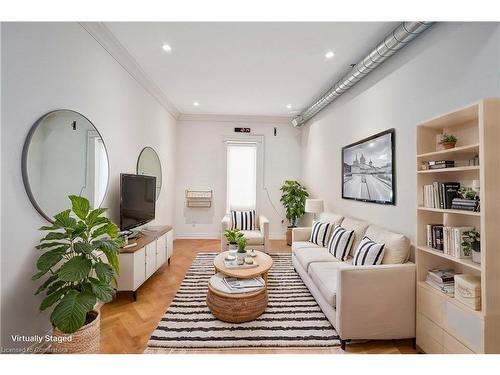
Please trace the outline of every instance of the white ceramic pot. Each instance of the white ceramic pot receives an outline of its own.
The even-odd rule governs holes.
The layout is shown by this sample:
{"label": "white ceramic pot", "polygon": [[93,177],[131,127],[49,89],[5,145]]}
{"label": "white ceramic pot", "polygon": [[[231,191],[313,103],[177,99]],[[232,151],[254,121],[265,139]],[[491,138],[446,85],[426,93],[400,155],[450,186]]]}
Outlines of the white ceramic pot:
{"label": "white ceramic pot", "polygon": [[237,249],[237,245],[235,244],[229,244],[228,246],[228,250],[231,251],[236,251]]}
{"label": "white ceramic pot", "polygon": [[474,263],[481,264],[481,252],[473,251],[472,252],[472,260]]}
{"label": "white ceramic pot", "polygon": [[244,260],[247,256],[246,250],[245,252],[239,252],[239,250],[236,254],[237,258],[237,262],[239,265],[243,265],[244,264]]}

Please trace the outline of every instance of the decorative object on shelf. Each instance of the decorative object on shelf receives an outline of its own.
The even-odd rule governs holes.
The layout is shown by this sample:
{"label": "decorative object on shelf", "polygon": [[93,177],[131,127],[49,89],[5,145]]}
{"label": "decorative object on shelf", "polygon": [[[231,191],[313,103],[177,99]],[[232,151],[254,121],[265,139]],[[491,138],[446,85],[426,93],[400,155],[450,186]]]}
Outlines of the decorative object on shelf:
{"label": "decorative object on shelf", "polygon": [[309,195],[305,187],[295,180],[286,180],[280,189],[282,193],[280,200],[285,209],[286,217],[290,224],[287,229],[287,244],[291,246],[291,240],[292,228],[297,227],[297,220],[304,215],[305,209],[306,199]]}
{"label": "decorative object on shelf", "polygon": [[472,261],[479,264],[481,263],[481,254],[480,237],[480,233],[474,228],[464,232],[463,235],[463,240],[462,244],[464,253],[467,254],[472,254]]}
{"label": "decorative object on shelf", "polygon": [[469,187],[461,187],[457,192],[457,198],[452,199],[452,204],[451,209],[458,209],[479,212],[479,198],[476,191]]}
{"label": "decorative object on shelf", "polygon": [[88,199],[92,208],[98,208],[101,204],[107,191],[109,176],[109,165],[108,156],[104,142],[99,132],[89,119],[77,112],[64,109],[49,112],[36,121],[30,130],[24,144],[22,155],[22,172],[23,182],[30,201],[38,212],[49,221],[53,221],[53,216],[66,207],[66,197],[72,194],[84,197]]}
{"label": "decorative object on shelf", "polygon": [[195,208],[209,208],[212,206],[213,194],[213,190],[185,190],[186,207]]}
{"label": "decorative object on shelf", "polygon": [[455,275],[454,279],[455,283],[455,297],[456,299],[472,309],[477,311],[481,310],[481,277],[468,274],[461,274],[459,275]]}
{"label": "decorative object on shelf", "polygon": [[157,153],[152,147],[147,146],[144,147],[139,156],[137,161],[136,172],[139,176],[140,175],[152,176],[156,178],[156,200],[158,200],[162,185],[162,169],[160,159]]}
{"label": "decorative object on shelf", "polygon": [[237,244],[238,248],[236,256],[237,256],[237,263],[240,265],[244,264],[245,259],[247,256],[246,248],[247,242],[246,238],[243,236],[241,236],[237,238]]}
{"label": "decorative object on shelf", "polygon": [[244,235],[241,230],[240,230],[236,228],[234,229],[229,229],[224,232],[224,235],[227,240],[229,244],[229,250],[232,251],[236,251],[238,248],[238,239],[243,237]]}
{"label": "decorative object on shelf", "polygon": [[458,190],[457,194],[459,198],[463,199],[467,199],[472,200],[476,198],[477,194],[471,187],[462,187]]}
{"label": "decorative object on shelf", "polygon": [[[36,280],[49,273],[50,275],[38,289],[35,295],[45,291],[47,296],[39,306],[42,311],[56,304],[50,317],[54,330],[54,335],[66,338],[52,343],[52,350],[56,352],[79,353],[99,353],[99,312],[93,309],[98,300],[106,303],[112,300],[114,291],[111,284],[119,272],[118,254],[122,242],[118,235],[118,227],[102,215],[107,209],[101,208],[91,210],[89,201],[85,198],[72,195],[68,197],[72,203],[72,207],[55,215],[53,225],[40,227],[40,230],[49,231],[36,248],[43,251],[36,264],[38,271],[31,279]],[[104,262],[95,252],[103,253],[108,262]]]}
{"label": "decorative object on shelf", "polygon": [[445,149],[451,149],[455,147],[458,139],[457,138],[457,137],[451,134],[443,133],[439,142],[444,148]]}
{"label": "decorative object on shelf", "polygon": [[390,129],[342,148],[342,168],[343,172],[342,187],[342,198],[374,203],[395,205],[395,129]]}
{"label": "decorative object on shelf", "polygon": [[311,213],[315,214],[313,220],[316,220],[317,214],[323,212],[324,210],[324,205],[323,200],[319,199],[306,199],[305,208],[305,212],[307,213]]}

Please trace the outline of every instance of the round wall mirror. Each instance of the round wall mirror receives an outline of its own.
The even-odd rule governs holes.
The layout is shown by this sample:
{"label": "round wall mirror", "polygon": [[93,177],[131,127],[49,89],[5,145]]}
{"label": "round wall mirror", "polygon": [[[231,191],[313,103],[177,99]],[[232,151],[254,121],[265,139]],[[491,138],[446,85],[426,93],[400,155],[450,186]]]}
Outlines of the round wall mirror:
{"label": "round wall mirror", "polygon": [[22,159],[22,171],[24,184],[28,195],[32,203],[39,213],[48,220],[52,222],[55,214],[69,207],[70,203],[67,195],[78,195],[87,198],[90,202],[91,207],[96,208],[100,206],[105,196],[108,184],[109,174],[109,165],[107,151],[101,135],[92,123],[85,117],[79,113],[71,110],[56,110],[43,115],[32,127],[24,144]]}
{"label": "round wall mirror", "polygon": [[141,151],[141,152],[138,158],[137,165],[137,175],[144,175],[156,177],[156,199],[157,201],[161,190],[162,182],[162,172],[160,159],[158,155],[154,149],[148,146]]}

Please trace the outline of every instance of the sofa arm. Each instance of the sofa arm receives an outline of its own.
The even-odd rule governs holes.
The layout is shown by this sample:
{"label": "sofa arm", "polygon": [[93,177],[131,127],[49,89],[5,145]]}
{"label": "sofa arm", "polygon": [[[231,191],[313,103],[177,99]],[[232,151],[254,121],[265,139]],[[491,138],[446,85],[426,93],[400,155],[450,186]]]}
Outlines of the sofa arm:
{"label": "sofa arm", "polygon": [[230,214],[227,214],[222,218],[221,223],[221,251],[226,251],[228,248],[228,244],[227,240],[224,235],[225,230],[226,230],[230,229],[231,225],[231,219]]}
{"label": "sofa arm", "polygon": [[259,227],[260,231],[263,236],[264,240],[264,251],[268,253],[269,245],[269,221],[265,216],[261,215],[259,217]]}
{"label": "sofa arm", "polygon": [[336,319],[337,323],[336,329],[343,340],[352,339],[388,339],[411,338],[415,337],[415,303],[416,273],[415,264],[409,262],[404,264],[393,264],[373,266],[354,266],[338,270],[336,305],[337,315]]}
{"label": "sofa arm", "polygon": [[310,227],[298,227],[292,229],[292,242],[301,241],[307,241],[309,240],[312,228]]}

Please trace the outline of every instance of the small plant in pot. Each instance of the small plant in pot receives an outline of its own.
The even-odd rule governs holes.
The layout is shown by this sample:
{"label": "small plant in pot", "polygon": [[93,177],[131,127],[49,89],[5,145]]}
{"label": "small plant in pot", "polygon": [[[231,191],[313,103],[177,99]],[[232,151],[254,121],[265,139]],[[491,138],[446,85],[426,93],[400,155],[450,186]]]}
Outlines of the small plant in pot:
{"label": "small plant in pot", "polygon": [[53,225],[40,227],[40,230],[48,232],[41,240],[36,248],[42,252],[36,264],[38,271],[31,279],[36,280],[48,275],[35,294],[45,293],[46,297],[39,306],[41,311],[53,307],[50,319],[53,326],[53,335],[59,338],[52,342],[51,351],[59,353],[99,353],[100,319],[99,312],[93,308],[98,301],[108,302],[112,300],[114,291],[111,285],[120,271],[118,254],[122,241],[118,237],[118,227],[104,216],[105,208],[90,209],[89,200],[78,196],[69,196],[73,207],[55,215]]}
{"label": "small plant in pot", "polygon": [[481,263],[480,242],[480,233],[474,228],[463,233],[462,243],[464,254],[467,256],[472,255],[472,261],[479,264]]}
{"label": "small plant in pot", "polygon": [[446,149],[449,149],[454,148],[457,142],[457,139],[455,135],[449,134],[444,133],[441,137],[441,139],[439,143],[440,144]]}
{"label": "small plant in pot", "polygon": [[287,244],[291,245],[291,238],[292,228],[297,227],[297,220],[305,214],[305,205],[306,199],[309,195],[305,187],[302,186],[298,181],[292,180],[286,180],[280,189],[282,193],[280,200],[285,209],[286,217],[290,224],[287,231]]}
{"label": "small plant in pot", "polygon": [[238,239],[244,236],[240,229],[228,229],[230,230],[225,230],[224,235],[227,240],[229,244],[229,250],[236,251],[238,247]]}
{"label": "small plant in pot", "polygon": [[245,237],[241,236],[237,239],[237,248],[238,246],[237,255],[237,263],[241,265],[244,264],[244,259],[245,259],[247,255],[246,248],[247,244],[247,240]]}

